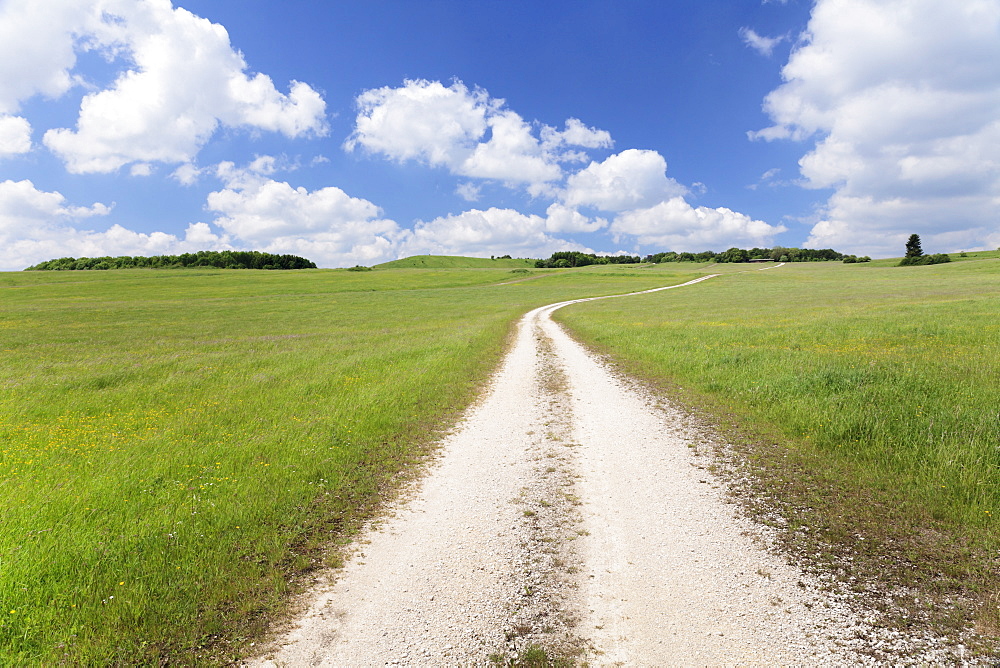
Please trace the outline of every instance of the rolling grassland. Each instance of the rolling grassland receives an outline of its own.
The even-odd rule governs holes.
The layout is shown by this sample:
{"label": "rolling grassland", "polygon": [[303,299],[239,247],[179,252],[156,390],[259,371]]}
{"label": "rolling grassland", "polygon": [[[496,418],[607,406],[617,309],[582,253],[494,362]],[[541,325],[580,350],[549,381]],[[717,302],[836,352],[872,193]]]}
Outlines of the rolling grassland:
{"label": "rolling grassland", "polygon": [[518,268],[534,268],[535,260],[500,258],[493,259],[456,256],[440,256],[418,255],[377,265],[379,269],[428,268],[492,269],[503,268],[511,269]]}
{"label": "rolling grassland", "polygon": [[868,266],[827,263],[790,264],[776,269],[724,275],[688,290],[579,304],[555,314],[580,339],[615,358],[622,368],[699,411],[712,423],[727,425],[738,452],[732,473],[761,517],[778,525],[789,548],[804,560],[812,560],[851,589],[880,599],[886,623],[905,632],[920,620],[947,634],[972,624],[984,633],[997,635],[1000,480],[1000,264],[995,253],[973,253],[950,264],[924,267],[894,267],[895,261],[877,261]]}
{"label": "rolling grassland", "polygon": [[432,448],[434,440],[476,395],[502,354],[513,321],[530,308],[558,300],[669,285],[698,275],[698,267],[646,270],[614,266],[571,272],[515,272],[509,269],[329,271],[142,270],[0,274],[0,508],[0,665],[207,663],[233,661],[306,580],[309,570],[337,560],[335,549]]}
{"label": "rolling grassland", "polygon": [[907,633],[928,624],[947,635],[974,621],[987,635],[1000,629],[997,598],[1000,437],[1000,264],[994,254],[974,253],[951,264],[896,268],[891,260],[862,265],[805,262],[762,271],[743,265],[599,266],[561,272],[459,265],[452,257],[420,268],[276,272],[210,270],[0,273],[0,505],[0,665],[210,663],[235,661],[308,581],[311,569],[338,562],[337,548],[414,471],[497,365],[516,317],[534,307],[556,301],[677,284],[708,273],[724,274],[688,289],[568,306],[556,316],[576,335],[718,426],[733,446],[720,460],[759,517],[776,525],[788,550],[851,590],[883,600],[883,624]]}

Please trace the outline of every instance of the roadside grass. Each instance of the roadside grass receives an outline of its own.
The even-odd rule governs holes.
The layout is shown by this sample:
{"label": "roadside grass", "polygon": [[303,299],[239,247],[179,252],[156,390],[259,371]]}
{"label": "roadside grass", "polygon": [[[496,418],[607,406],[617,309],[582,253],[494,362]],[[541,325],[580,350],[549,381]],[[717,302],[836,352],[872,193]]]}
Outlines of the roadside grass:
{"label": "roadside grass", "polygon": [[1000,492],[1000,267],[994,252],[967,261],[923,267],[893,267],[894,261],[861,264],[807,263],[722,276],[687,289],[574,305],[554,314],[584,341],[609,355],[627,371],[644,378],[727,429],[738,450],[734,475],[747,481],[746,499],[760,516],[780,525],[786,546],[801,560],[881,602],[884,624],[906,631],[920,624],[954,636],[974,624],[988,636],[1000,632],[998,576]]}
{"label": "roadside grass", "polygon": [[575,660],[558,657],[552,657],[543,647],[536,645],[530,645],[525,648],[515,657],[506,660],[501,656],[490,656],[490,662],[496,666],[505,666],[509,668],[566,668],[576,665]]}
{"label": "roadside grass", "polygon": [[511,270],[260,271],[188,270],[0,273],[0,507],[0,665],[104,665],[228,663],[237,660],[289,603],[289,594],[304,585],[311,569],[340,560],[336,549],[418,465],[440,434],[474,398],[500,357],[514,320],[532,307],[564,299],[644,289],[688,280],[697,267],[640,273],[611,268],[532,273],[538,280],[509,283]]}

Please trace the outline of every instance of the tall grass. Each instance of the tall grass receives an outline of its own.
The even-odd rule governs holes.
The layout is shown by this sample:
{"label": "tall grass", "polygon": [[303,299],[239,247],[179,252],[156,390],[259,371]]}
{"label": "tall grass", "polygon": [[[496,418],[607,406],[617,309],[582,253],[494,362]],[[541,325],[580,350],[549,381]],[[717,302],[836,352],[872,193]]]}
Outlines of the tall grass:
{"label": "tall grass", "polygon": [[207,270],[0,274],[0,507],[0,665],[232,661],[285,602],[296,576],[321,563],[326,543],[339,541],[379,502],[396,477],[415,465],[440,426],[471,400],[500,355],[513,319],[531,307],[561,299],[652,287],[682,280],[673,274],[612,269],[524,276],[505,270],[435,270],[262,272]]}
{"label": "tall grass", "polygon": [[[894,267],[890,261],[869,265],[817,264],[788,265],[774,270],[731,273],[686,289],[571,306],[555,314],[583,339],[616,357],[626,368],[657,383],[686,402],[699,406],[765,445],[748,450],[749,476],[761,478],[753,494],[768,496],[785,509],[791,540],[806,558],[830,549],[835,569],[856,568],[852,577],[864,588],[914,587],[906,616],[894,608],[903,626],[929,611],[921,591],[938,591],[943,611],[961,596],[984,604],[997,590],[1000,498],[1000,261],[990,257],[926,267]],[[970,619],[942,612],[939,621],[958,629]],[[985,625],[1000,630],[995,601],[979,611],[995,618]]]}
{"label": "tall grass", "polygon": [[776,428],[793,442],[851,462],[874,484],[905,490],[910,501],[930,510],[936,516],[977,530],[993,526],[1000,504],[997,470],[1000,463],[1000,262],[987,260],[918,268],[868,267],[861,265],[807,264],[721,277],[699,285],[697,290],[678,290],[632,298],[582,304],[561,311],[557,315],[584,338],[619,355],[644,372],[719,398],[726,406]]}

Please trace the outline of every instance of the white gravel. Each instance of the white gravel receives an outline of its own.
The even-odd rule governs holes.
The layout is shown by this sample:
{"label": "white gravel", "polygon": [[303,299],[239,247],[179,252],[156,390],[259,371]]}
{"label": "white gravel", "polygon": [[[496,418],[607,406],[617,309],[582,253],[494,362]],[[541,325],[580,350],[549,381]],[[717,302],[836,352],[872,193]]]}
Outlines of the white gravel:
{"label": "white gravel", "polygon": [[440,457],[404,503],[366,530],[348,564],[314,592],[304,614],[253,665],[488,665],[490,657],[510,657],[530,641],[566,654],[574,645],[589,665],[858,663],[845,647],[853,621],[842,606],[822,596],[816,583],[763,548],[758,528],[738,517],[696,449],[700,435],[685,424],[685,416],[616,376],[547,318],[551,311],[577,300],[534,310],[521,321],[515,343],[487,393],[443,444]]}

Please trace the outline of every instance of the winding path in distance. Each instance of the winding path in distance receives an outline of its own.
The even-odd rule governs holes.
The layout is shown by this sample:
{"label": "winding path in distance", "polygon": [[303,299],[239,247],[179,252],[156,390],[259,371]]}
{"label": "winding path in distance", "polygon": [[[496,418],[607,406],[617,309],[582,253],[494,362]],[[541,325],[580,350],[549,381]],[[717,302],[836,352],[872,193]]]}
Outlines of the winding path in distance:
{"label": "winding path in distance", "polygon": [[[558,308],[588,300],[578,299],[534,309],[521,319],[515,342],[484,396],[443,443],[439,458],[394,510],[367,529],[348,563],[318,586],[302,615],[287,632],[263,652],[256,665],[483,665],[493,657],[510,657],[529,644],[580,649],[589,665],[858,663],[845,647],[853,623],[846,611],[821,596],[808,578],[761,547],[758,528],[737,516],[698,450],[704,439],[676,409],[618,376],[572,339],[548,317]],[[714,276],[634,294],[689,287]]]}

